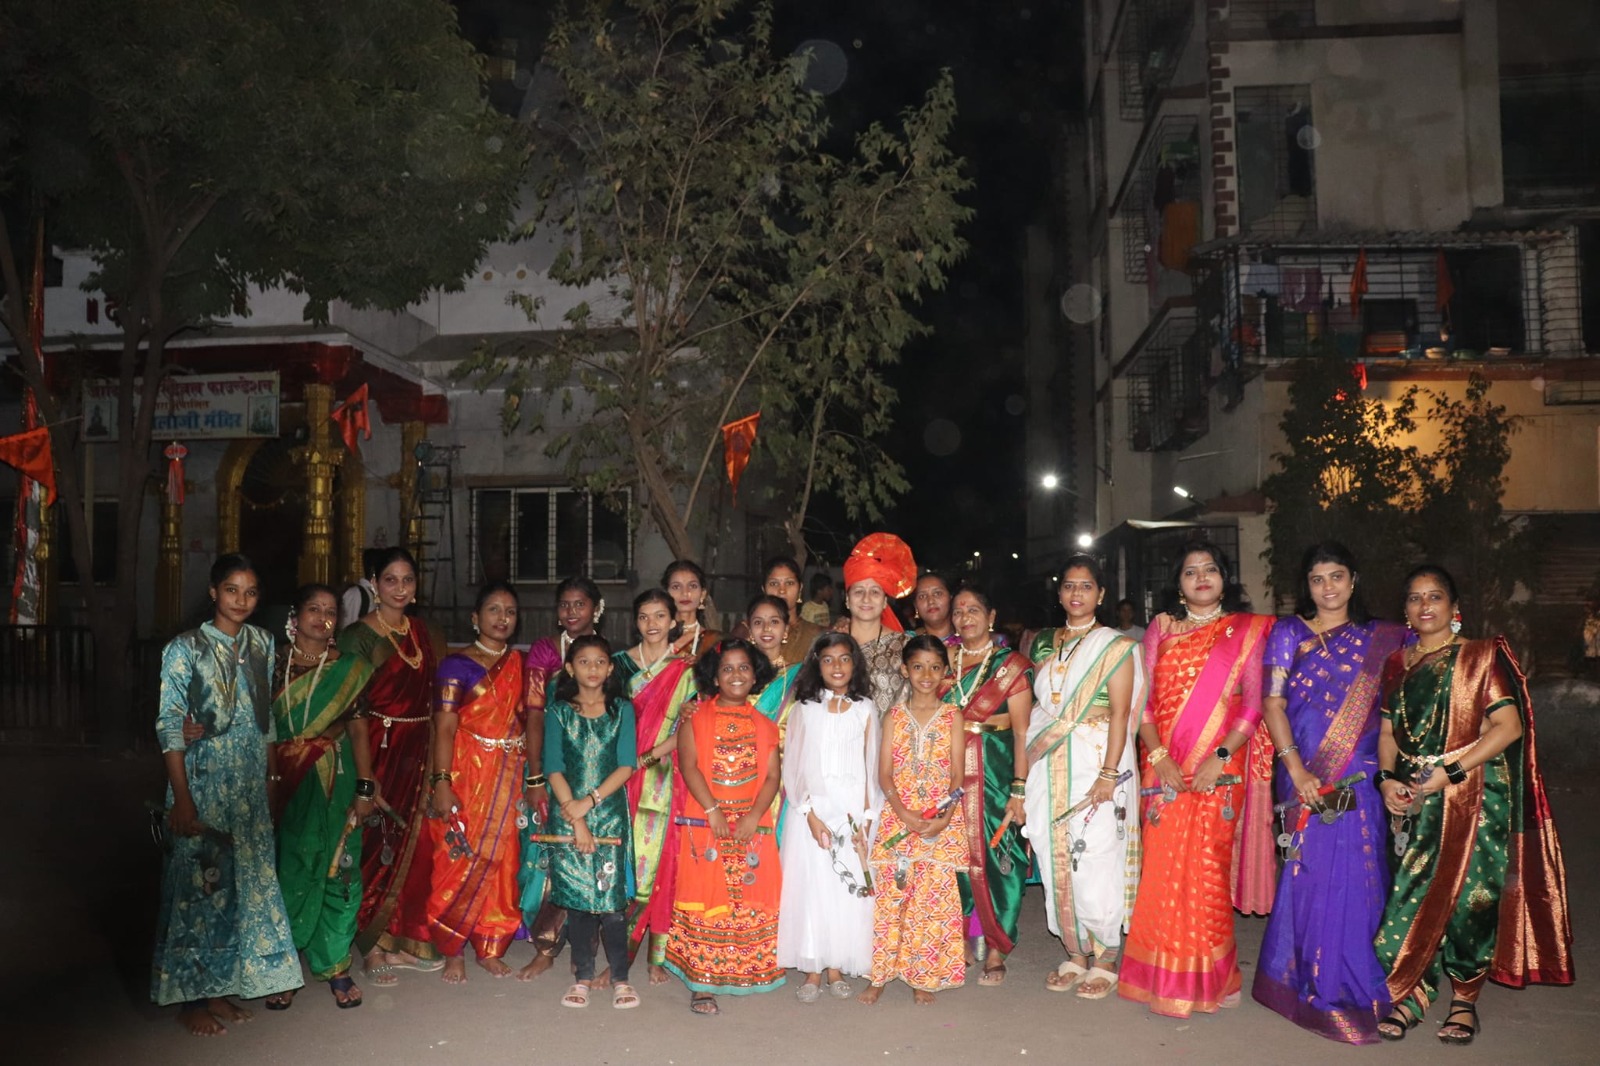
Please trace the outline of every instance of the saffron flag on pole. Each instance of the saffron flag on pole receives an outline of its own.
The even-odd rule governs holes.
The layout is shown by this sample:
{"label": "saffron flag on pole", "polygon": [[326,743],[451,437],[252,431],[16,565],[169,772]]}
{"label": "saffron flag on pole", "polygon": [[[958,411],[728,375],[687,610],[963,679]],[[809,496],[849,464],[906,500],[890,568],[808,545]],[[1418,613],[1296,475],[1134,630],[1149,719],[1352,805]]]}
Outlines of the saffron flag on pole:
{"label": "saffron flag on pole", "polygon": [[722,426],[725,449],[725,464],[735,503],[740,479],[749,462],[761,415],[760,411]]}
{"label": "saffron flag on pole", "polygon": [[[40,622],[41,577],[36,556],[41,542],[45,511],[54,498],[54,476],[51,468],[47,480],[32,477],[26,469],[19,481],[15,530],[16,566],[9,616],[11,624],[32,625]],[[44,228],[41,220],[36,229],[28,321],[32,355],[42,369],[42,336],[44,328]],[[39,415],[36,397],[31,389],[26,391],[23,406],[23,438],[36,431],[45,435],[44,458],[49,463],[48,431],[39,426]]]}
{"label": "saffron flag on pole", "polygon": [[353,454],[358,453],[357,434],[362,433],[365,439],[370,440],[372,436],[368,411],[369,387],[364,383],[348,396],[338,408],[331,413],[330,419],[337,424],[347,450]]}
{"label": "saffron flag on pole", "polygon": [[42,426],[0,439],[0,461],[18,469],[26,478],[42,486],[44,495],[43,501],[45,506],[53,505],[56,495],[56,488],[48,430]]}

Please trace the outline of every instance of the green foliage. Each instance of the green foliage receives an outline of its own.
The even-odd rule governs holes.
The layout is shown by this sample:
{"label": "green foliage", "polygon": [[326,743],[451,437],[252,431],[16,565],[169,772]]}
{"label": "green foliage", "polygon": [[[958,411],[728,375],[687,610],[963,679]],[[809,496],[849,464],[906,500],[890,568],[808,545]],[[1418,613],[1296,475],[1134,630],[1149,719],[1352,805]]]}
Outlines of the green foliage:
{"label": "green foliage", "polygon": [[509,423],[544,427],[523,401],[534,387],[548,400],[581,387],[590,405],[581,424],[553,433],[546,450],[564,458],[572,479],[597,491],[637,483],[642,503],[676,554],[696,554],[689,530],[715,483],[721,423],[759,408],[764,412],[754,462],[783,494],[791,538],[804,551],[798,533],[813,491],[831,491],[855,514],[873,515],[906,486],[902,474],[873,443],[888,427],[894,397],[881,372],[922,328],[912,309],[922,290],[943,286],[948,268],[966,249],[955,230],[971,214],[955,198],[968,184],[946,144],[956,104],[948,75],[892,131],[876,125],[859,135],[847,160],[821,150],[827,127],[821,97],[802,88],[805,59],[772,55],[770,5],[743,12],[734,0],[634,0],[621,6],[589,5],[557,21],[543,61],[561,85],[562,100],[539,116],[542,211],[528,229],[561,236],[551,278],[584,291],[589,300],[568,313],[556,339],[536,352],[485,353],[468,370],[507,385]]}
{"label": "green foliage", "polygon": [[1262,488],[1272,505],[1269,521],[1269,580],[1277,596],[1292,601],[1299,590],[1301,556],[1309,544],[1334,539],[1349,547],[1361,564],[1364,597],[1371,608],[1386,613],[1399,599],[1402,579],[1412,562],[1413,512],[1418,503],[1418,450],[1405,440],[1415,429],[1415,397],[1408,392],[1392,410],[1362,395],[1353,365],[1329,350],[1296,363],[1287,407],[1280,423],[1288,449],[1273,456],[1280,468],[1264,480]]}

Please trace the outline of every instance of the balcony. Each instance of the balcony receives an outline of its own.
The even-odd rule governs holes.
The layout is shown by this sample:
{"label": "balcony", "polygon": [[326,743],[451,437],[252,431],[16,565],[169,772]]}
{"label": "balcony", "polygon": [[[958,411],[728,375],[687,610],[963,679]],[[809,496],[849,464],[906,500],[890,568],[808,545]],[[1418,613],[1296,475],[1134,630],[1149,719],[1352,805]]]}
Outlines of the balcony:
{"label": "balcony", "polygon": [[1192,0],[1129,0],[1118,44],[1119,104],[1121,117],[1126,121],[1143,122],[1153,114],[1162,92],[1170,84],[1190,34],[1194,11]]}
{"label": "balcony", "polygon": [[1192,306],[1168,305],[1139,339],[1124,362],[1127,367],[1130,446],[1134,451],[1147,452],[1183,449],[1200,438],[1209,430],[1208,369],[1209,360],[1206,333],[1198,327],[1197,310]]}

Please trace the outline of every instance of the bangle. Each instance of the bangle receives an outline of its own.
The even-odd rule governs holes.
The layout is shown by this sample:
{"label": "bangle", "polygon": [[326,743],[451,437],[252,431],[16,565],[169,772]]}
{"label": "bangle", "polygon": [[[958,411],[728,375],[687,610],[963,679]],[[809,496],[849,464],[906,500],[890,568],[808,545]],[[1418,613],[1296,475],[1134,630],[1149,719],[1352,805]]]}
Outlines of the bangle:
{"label": "bangle", "polygon": [[531,789],[545,787],[547,783],[547,779],[546,775],[542,773],[526,775],[524,781],[525,788]]}
{"label": "bangle", "polygon": [[1293,744],[1281,750],[1276,753],[1276,758],[1282,759],[1289,754],[1298,752],[1298,745]]}
{"label": "bangle", "polygon": [[597,788],[591,791],[589,797],[591,801],[592,807],[591,809],[597,809],[601,798]]}
{"label": "bangle", "polygon": [[445,782],[453,783],[453,772],[446,770],[432,772],[429,778],[430,785],[436,786],[438,783]]}
{"label": "bangle", "polygon": [[1100,770],[1097,776],[1100,780],[1115,781],[1120,775],[1118,769],[1114,767],[1103,767]]}
{"label": "bangle", "polygon": [[706,815],[708,816],[712,813],[720,810],[720,804],[715,803],[705,808]]}
{"label": "bangle", "polygon": [[1458,761],[1454,762],[1443,764],[1443,768],[1447,775],[1449,782],[1453,784],[1461,784],[1467,779],[1468,771],[1463,768]]}
{"label": "bangle", "polygon": [[1146,765],[1152,768],[1161,760],[1169,757],[1169,749],[1164,745],[1156,748],[1149,752],[1146,757]]}
{"label": "bangle", "polygon": [[659,761],[659,757],[652,752],[646,754],[640,763],[641,768],[649,768],[654,766]]}
{"label": "bangle", "polygon": [[1009,794],[1011,798],[1025,799],[1025,783],[1014,782],[1011,786]]}
{"label": "bangle", "polygon": [[1378,787],[1387,781],[1396,779],[1398,775],[1391,770],[1381,769],[1374,775],[1374,786]]}
{"label": "bangle", "polygon": [[283,782],[284,777],[280,774],[269,774],[267,778],[268,782],[273,783]]}
{"label": "bangle", "polygon": [[376,781],[372,779],[357,778],[355,784],[355,793],[358,798],[371,798],[376,795],[377,785]]}

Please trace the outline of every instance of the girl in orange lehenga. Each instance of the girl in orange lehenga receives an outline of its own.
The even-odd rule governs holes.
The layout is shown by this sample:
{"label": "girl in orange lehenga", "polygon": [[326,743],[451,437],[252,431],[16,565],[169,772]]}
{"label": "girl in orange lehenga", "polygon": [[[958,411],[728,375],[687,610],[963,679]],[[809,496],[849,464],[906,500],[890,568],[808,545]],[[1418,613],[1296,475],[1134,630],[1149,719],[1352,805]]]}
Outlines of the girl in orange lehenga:
{"label": "girl in orange lehenga", "polygon": [[[1150,697],[1140,735],[1147,751],[1143,786],[1167,790],[1145,800],[1144,865],[1125,945],[1119,990],[1122,997],[1149,1004],[1153,1012],[1178,1018],[1238,1005],[1242,985],[1230,905],[1230,873],[1233,878],[1231,903],[1249,914],[1269,911],[1273,885],[1270,773],[1272,748],[1260,725],[1262,657],[1272,618],[1230,610],[1223,600],[1230,584],[1225,555],[1213,545],[1202,542],[1188,545],[1178,570],[1179,609],[1154,621],[1144,638]],[[1243,826],[1242,839],[1235,856],[1235,836]],[[1240,783],[1217,784],[1225,774]]]}

